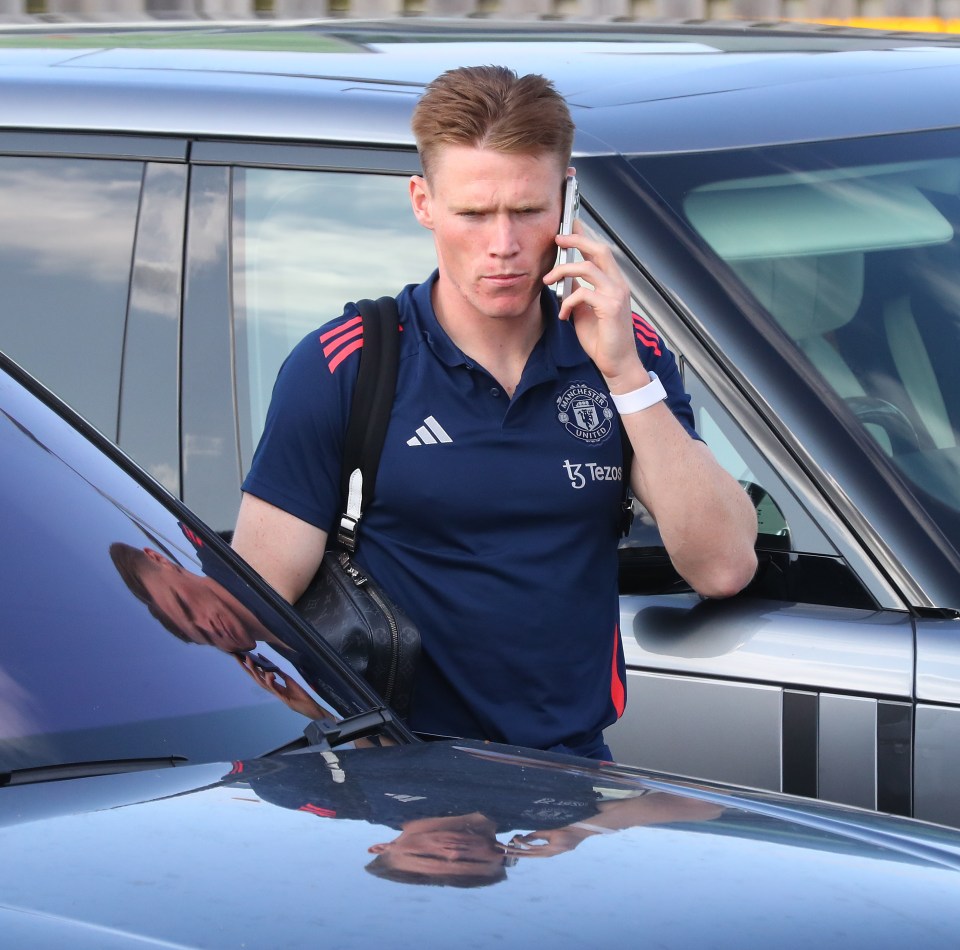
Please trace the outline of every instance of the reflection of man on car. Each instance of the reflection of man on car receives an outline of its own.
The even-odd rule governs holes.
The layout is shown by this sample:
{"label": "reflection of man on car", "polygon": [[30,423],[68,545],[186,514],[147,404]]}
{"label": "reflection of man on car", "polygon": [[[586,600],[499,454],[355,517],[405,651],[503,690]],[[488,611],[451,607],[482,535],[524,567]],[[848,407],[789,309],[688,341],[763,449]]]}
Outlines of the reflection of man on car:
{"label": "reflection of man on car", "polygon": [[[176,562],[170,555],[148,546],[142,548],[119,542],[110,545],[110,556],[126,586],[148,609],[151,615],[168,631],[185,642],[212,646],[235,657],[239,664],[257,685],[278,698],[293,710],[311,719],[328,719],[332,716],[318,704],[296,680],[259,654],[253,653],[259,642],[267,643],[283,655],[290,657],[290,649],[266,628],[244,603],[217,580],[207,574],[196,574]],[[184,528],[185,534],[198,546],[202,542]]]}
{"label": "reflection of man on car", "polygon": [[110,545],[110,554],[115,566],[129,589],[167,630],[181,639],[200,644],[208,644],[230,653],[255,649],[257,640],[269,640],[270,634],[250,611],[218,582],[210,577],[193,573],[151,547],[138,548],[118,542]]}
{"label": "reflection of man on car", "polygon": [[397,882],[470,887],[487,885],[506,879],[506,869],[523,858],[550,857],[574,849],[586,839],[640,825],[713,820],[724,810],[718,805],[647,789],[599,768],[581,768],[582,762],[543,758],[525,750],[522,759],[472,744],[427,743],[414,747],[325,751],[240,764],[228,781],[245,781],[265,801],[322,818],[356,819],[400,832],[390,840],[371,844],[367,850],[376,857],[366,867],[370,873]]}

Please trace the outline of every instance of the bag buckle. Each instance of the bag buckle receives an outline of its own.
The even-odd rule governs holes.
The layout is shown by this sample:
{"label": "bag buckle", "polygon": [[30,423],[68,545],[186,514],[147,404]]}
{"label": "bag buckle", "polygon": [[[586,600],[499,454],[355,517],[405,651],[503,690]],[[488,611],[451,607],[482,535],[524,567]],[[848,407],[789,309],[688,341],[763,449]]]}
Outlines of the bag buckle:
{"label": "bag buckle", "polygon": [[341,517],[337,533],[337,540],[339,545],[352,553],[356,550],[356,533],[358,520],[346,514]]}
{"label": "bag buckle", "polygon": [[348,493],[346,507],[341,516],[337,536],[339,543],[353,554],[356,548],[356,540],[357,526],[362,514],[362,496],[363,478],[362,471],[358,468],[351,473],[348,483]]}

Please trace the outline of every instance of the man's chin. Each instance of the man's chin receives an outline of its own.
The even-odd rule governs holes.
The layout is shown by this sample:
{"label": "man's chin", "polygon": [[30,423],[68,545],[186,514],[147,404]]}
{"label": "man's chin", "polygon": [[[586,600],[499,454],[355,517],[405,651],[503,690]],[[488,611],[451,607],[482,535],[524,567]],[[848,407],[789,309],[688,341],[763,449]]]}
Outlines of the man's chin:
{"label": "man's chin", "polygon": [[529,288],[525,287],[522,291],[502,292],[484,295],[480,309],[491,319],[502,319],[507,320],[520,318],[528,314],[539,299],[539,288],[535,293],[531,293]]}

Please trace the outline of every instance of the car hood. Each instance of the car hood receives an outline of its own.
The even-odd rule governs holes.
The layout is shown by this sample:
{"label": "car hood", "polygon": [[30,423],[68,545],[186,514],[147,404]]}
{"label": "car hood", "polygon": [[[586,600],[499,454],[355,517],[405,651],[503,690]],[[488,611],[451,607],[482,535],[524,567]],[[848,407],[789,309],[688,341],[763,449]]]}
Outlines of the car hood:
{"label": "car hood", "polygon": [[[529,946],[537,942],[554,947],[631,943],[660,947],[708,947],[844,945],[954,947],[960,921],[960,837],[949,830],[816,803],[660,779],[637,771],[484,744],[435,743],[406,747],[297,754],[258,760],[64,781],[0,790],[0,852],[0,931],[7,946],[136,947],[337,947]],[[383,879],[368,868],[379,849],[425,815],[455,816],[483,812],[501,846],[517,833],[574,825],[576,841],[553,837],[558,853],[507,857],[496,880],[448,882]],[[628,828],[599,831],[604,818],[582,810],[584,789],[599,789],[607,802],[641,802],[650,811]]]}

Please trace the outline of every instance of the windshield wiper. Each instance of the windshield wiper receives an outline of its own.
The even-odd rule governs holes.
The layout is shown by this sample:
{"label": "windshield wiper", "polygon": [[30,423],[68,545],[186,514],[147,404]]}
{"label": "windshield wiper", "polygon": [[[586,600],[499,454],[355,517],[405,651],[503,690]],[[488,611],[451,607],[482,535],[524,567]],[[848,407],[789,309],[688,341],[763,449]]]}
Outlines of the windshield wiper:
{"label": "windshield wiper", "polygon": [[161,757],[100,760],[16,769],[0,773],[0,787],[116,774],[173,767],[186,763],[188,758],[181,756],[167,756]]}
{"label": "windshield wiper", "polygon": [[304,733],[311,745],[326,744],[331,748],[356,739],[367,737],[379,731],[394,720],[393,714],[389,709],[381,707],[348,717],[332,723],[316,720],[312,722],[305,728]]}
{"label": "windshield wiper", "polygon": [[314,720],[304,729],[302,737],[266,753],[265,758],[315,746],[331,749],[356,739],[367,737],[381,731],[384,727],[396,720],[393,714],[388,708],[380,707],[333,722],[322,720]]}

